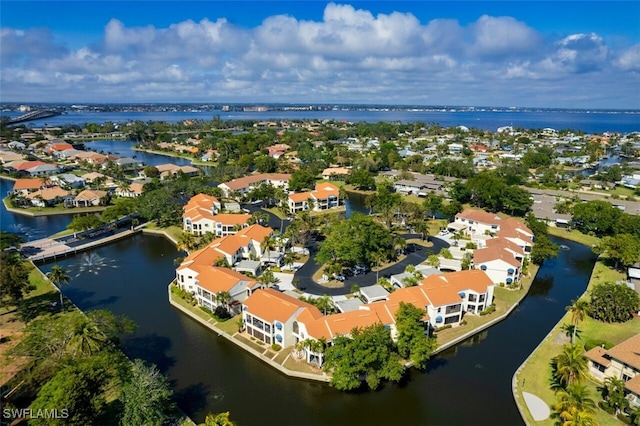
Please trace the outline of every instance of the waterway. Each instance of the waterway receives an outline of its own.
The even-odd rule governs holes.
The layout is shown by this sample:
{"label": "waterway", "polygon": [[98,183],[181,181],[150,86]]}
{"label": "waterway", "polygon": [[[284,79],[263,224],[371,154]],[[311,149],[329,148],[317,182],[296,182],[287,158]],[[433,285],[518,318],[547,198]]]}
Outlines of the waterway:
{"label": "waterway", "polygon": [[[412,371],[401,385],[386,384],[377,392],[341,393],[324,384],[289,379],[183,315],[168,304],[166,286],[175,276],[173,261],[179,254],[171,243],[162,237],[140,235],[84,254],[57,262],[71,271],[72,280],[62,291],[82,310],[105,308],[133,319],[139,326],[136,333],[123,339],[125,352],[132,358],[140,358],[156,364],[171,379],[179,406],[197,421],[202,421],[207,412],[230,411],[233,419],[244,425],[320,425],[335,424],[390,425],[514,425],[523,424],[511,395],[511,378],[515,370],[565,312],[565,307],[585,289],[595,259],[588,248],[568,241],[560,241],[570,249],[561,251],[558,259],[548,261],[540,270],[529,295],[508,319],[433,358],[426,372]],[[47,234],[56,231],[45,224],[41,231]],[[44,272],[50,271],[53,262],[42,266]],[[37,227],[26,218],[24,226]],[[6,229],[3,212],[2,229]]]}
{"label": "waterway", "polygon": [[[406,123],[416,122],[435,123],[444,127],[463,126],[485,130],[496,131],[499,127],[510,126],[531,129],[554,128],[558,130],[569,129],[592,133],[615,132],[628,133],[640,130],[640,111],[536,110],[497,110],[491,109],[477,110],[449,109],[439,110],[343,110],[321,111],[282,111],[248,112],[198,111],[189,112],[177,111],[161,112],[157,111],[141,112],[99,112],[71,111],[61,115],[24,123],[27,127],[58,126],[76,124],[112,122],[116,123],[158,121],[174,123],[190,119],[209,121],[217,117],[223,120],[300,120],[311,119],[356,122],[367,122],[394,121]],[[13,118],[22,114],[18,112],[4,111],[0,114]]]}

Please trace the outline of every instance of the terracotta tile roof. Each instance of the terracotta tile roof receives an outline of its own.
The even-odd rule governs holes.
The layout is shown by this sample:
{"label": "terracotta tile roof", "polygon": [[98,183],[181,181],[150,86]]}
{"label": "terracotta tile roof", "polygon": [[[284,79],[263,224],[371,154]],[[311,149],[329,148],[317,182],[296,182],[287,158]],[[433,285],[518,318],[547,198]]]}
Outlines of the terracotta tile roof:
{"label": "terracotta tile roof", "polygon": [[315,189],[311,194],[317,199],[325,199],[331,196],[338,196],[339,192],[339,188],[333,184],[326,182],[324,183],[316,184]]}
{"label": "terracotta tile roof", "polygon": [[346,168],[342,167],[334,167],[330,168],[326,168],[322,173],[323,176],[329,175],[346,175],[350,174],[350,170]]}
{"label": "terracotta tile roof", "polygon": [[270,180],[271,181],[288,181],[292,176],[289,174],[265,173],[267,174],[261,174],[251,175],[229,181],[223,184],[233,190],[238,190],[246,188],[253,184],[257,182]]}
{"label": "terracotta tile roof", "polygon": [[251,288],[258,283],[257,281],[230,269],[221,267],[199,265],[192,268],[198,272],[198,286],[203,288],[215,294],[222,291],[229,291],[240,282],[245,282],[247,287]]}
{"label": "terracotta tile roof", "polygon": [[504,220],[500,223],[500,229],[497,233],[498,237],[509,238],[520,238],[526,241],[530,241],[533,236],[533,232],[524,224],[518,220],[513,218],[509,218]]}
{"label": "terracotta tile roof", "polygon": [[57,198],[61,198],[65,197],[69,195],[69,191],[64,190],[58,186],[53,186],[55,187],[45,188],[34,192],[27,195],[27,198],[34,199],[40,197],[45,200],[49,201]]}
{"label": "terracotta tile roof", "polygon": [[318,309],[307,303],[272,289],[261,289],[256,291],[242,303],[247,307],[247,312],[260,318],[268,322],[272,323],[277,320],[284,323],[288,320],[300,309]]}
{"label": "terracotta tile roof", "polygon": [[625,383],[625,388],[630,391],[636,394],[636,395],[640,395],[640,374],[638,374],[629,380]]}
{"label": "terracotta tile roof", "polygon": [[474,262],[477,266],[479,264],[496,260],[501,260],[515,267],[520,267],[521,263],[517,260],[515,258],[513,254],[505,249],[499,246],[490,246],[485,248],[479,249],[474,250]]}
{"label": "terracotta tile roof", "polygon": [[13,190],[34,189],[38,189],[43,186],[44,182],[43,179],[37,178],[29,178],[25,179],[17,179],[14,183]]}
{"label": "terracotta tile roof", "polygon": [[519,246],[506,238],[500,237],[495,238],[487,239],[486,243],[489,248],[495,246],[507,249],[521,255],[524,255],[524,250]]}
{"label": "terracotta tile roof", "polygon": [[184,211],[184,217],[194,220],[201,218],[213,219],[213,211],[214,203],[218,203],[217,198],[204,194],[197,194],[190,199],[183,209]]}
{"label": "terracotta tile roof", "polygon": [[324,316],[309,324],[306,324],[308,333],[313,337],[317,339],[321,337],[330,340],[339,335],[346,335],[350,334],[354,328],[363,328],[374,324],[381,323],[380,319],[375,311],[364,309],[357,310],[333,315]]}
{"label": "terracotta tile roof", "polygon": [[220,223],[224,225],[242,225],[246,224],[249,219],[251,218],[251,214],[217,214],[212,217],[215,222]]}
{"label": "terracotta tile roof", "polygon": [[217,239],[210,243],[209,247],[213,248],[226,254],[231,255],[237,252],[243,245],[243,241],[239,238],[234,235],[229,235]]}
{"label": "terracotta tile roof", "polygon": [[480,270],[462,270],[464,271],[454,272],[438,275],[432,275],[422,280],[418,287],[423,288],[430,301],[433,306],[439,306],[457,303],[462,300],[458,293],[465,290],[472,290],[478,293],[486,293],[489,286],[493,285],[492,281],[484,271]]}
{"label": "terracotta tile roof", "polygon": [[193,252],[182,261],[181,265],[176,269],[181,270],[188,268],[192,269],[199,265],[206,265],[213,266],[218,259],[222,258],[225,255],[210,245],[206,247],[197,251]]}
{"label": "terracotta tile roof", "polygon": [[640,333],[635,336],[630,338],[608,350],[607,351],[608,356],[624,363],[634,368],[635,370],[640,371]]}
{"label": "terracotta tile roof", "polygon": [[107,191],[86,189],[79,193],[75,198],[75,200],[89,200],[99,199],[107,195]]}
{"label": "terracotta tile roof", "polygon": [[237,232],[235,236],[249,238],[255,241],[262,242],[266,236],[273,234],[273,229],[269,227],[265,227],[258,224],[254,224]]}
{"label": "terracotta tile roof", "polygon": [[69,149],[73,149],[73,147],[71,144],[65,143],[56,143],[49,146],[49,150],[54,151],[63,151]]}
{"label": "terracotta tile roof", "polygon": [[485,224],[496,225],[502,225],[502,219],[495,214],[486,212],[481,210],[467,209],[462,212],[457,214],[456,217],[464,218],[468,220],[471,220]]}
{"label": "terracotta tile roof", "polygon": [[302,193],[297,193],[289,194],[288,197],[291,201],[296,202],[296,203],[306,201],[310,198],[311,194],[310,192],[300,192]]}
{"label": "terracotta tile roof", "polygon": [[40,161],[25,161],[21,162],[17,163],[19,164],[12,165],[14,169],[18,170],[25,171],[31,168],[38,166],[46,165],[47,163]]}
{"label": "terracotta tile roof", "polygon": [[84,181],[90,182],[96,179],[97,178],[105,177],[105,175],[100,173],[95,172],[92,172],[82,175],[83,180],[84,179],[86,180]]}
{"label": "terracotta tile roof", "polygon": [[[396,290],[388,296],[389,301],[395,302],[398,306],[400,302],[410,303],[421,309],[425,309],[425,307],[431,303],[426,290],[423,286],[413,286],[411,287],[404,287]],[[393,314],[395,314],[396,307]]]}
{"label": "terracotta tile roof", "polygon": [[608,367],[611,363],[610,359],[604,357],[607,351],[603,347],[597,346],[584,353],[585,357],[602,365]]}

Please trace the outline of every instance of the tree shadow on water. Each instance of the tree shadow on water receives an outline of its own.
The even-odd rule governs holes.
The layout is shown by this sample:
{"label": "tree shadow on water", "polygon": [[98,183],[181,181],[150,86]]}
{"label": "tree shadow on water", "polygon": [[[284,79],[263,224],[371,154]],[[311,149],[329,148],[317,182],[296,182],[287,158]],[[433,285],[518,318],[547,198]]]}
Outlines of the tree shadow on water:
{"label": "tree shadow on water", "polygon": [[[188,413],[192,413],[204,411],[209,404],[209,400],[210,390],[203,382],[190,385],[180,390],[175,393],[173,399],[184,412]],[[172,381],[171,386],[175,388],[175,383]]]}
{"label": "tree shadow on water", "polygon": [[170,339],[164,336],[160,336],[154,333],[146,335],[133,337],[123,340],[124,351],[130,359],[138,358],[144,360],[145,362],[155,364],[160,371],[164,374],[175,364],[175,358],[168,356],[167,353],[172,346]]}

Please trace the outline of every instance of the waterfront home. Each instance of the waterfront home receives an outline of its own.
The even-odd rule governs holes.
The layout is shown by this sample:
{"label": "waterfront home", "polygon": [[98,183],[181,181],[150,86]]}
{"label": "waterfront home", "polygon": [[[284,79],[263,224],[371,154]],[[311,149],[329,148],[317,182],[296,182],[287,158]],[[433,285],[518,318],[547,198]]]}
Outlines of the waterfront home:
{"label": "waterfront home", "polygon": [[508,218],[500,222],[500,228],[497,234],[498,237],[506,239],[520,247],[524,252],[525,256],[529,257],[534,243],[534,234],[529,228],[520,221],[514,218]]}
{"label": "waterfront home", "polygon": [[266,148],[268,153],[267,155],[273,158],[277,159],[281,157],[285,154],[286,151],[290,149],[290,146],[286,144],[275,144],[277,145],[270,146]]}
{"label": "waterfront home", "polygon": [[315,184],[315,190],[308,192],[288,194],[288,205],[291,213],[295,213],[299,211],[309,210],[310,208],[315,211],[320,211],[340,206],[339,192],[339,188],[333,184],[328,182]]}
{"label": "waterfront home", "polygon": [[46,180],[39,178],[22,178],[20,179],[16,179],[14,182],[13,188],[11,192],[13,194],[25,196],[32,192],[34,192],[46,186],[47,184]]}
{"label": "waterfront home", "polygon": [[105,155],[99,153],[87,151],[81,151],[73,157],[76,161],[78,163],[86,162],[87,164],[94,165],[100,165],[107,161],[108,157]]}
{"label": "waterfront home", "polygon": [[62,142],[58,140],[58,141],[51,143],[46,146],[45,147],[43,151],[48,154],[54,156],[58,152],[64,151],[66,150],[73,149],[72,145],[68,143]]}
{"label": "waterfront home", "polygon": [[[218,238],[202,249],[195,251],[185,258],[177,269],[176,274],[177,281],[180,286],[187,291],[194,293],[195,291],[196,281],[203,281],[199,276],[199,266],[214,266],[218,264],[225,264],[235,269],[239,262],[250,259],[260,259],[264,254],[261,244],[267,236],[272,235],[273,229],[256,224],[244,229],[233,235]],[[279,256],[283,256],[280,252]]]}
{"label": "waterfront home", "polygon": [[280,173],[265,173],[261,174],[255,174],[232,180],[218,185],[223,191],[227,197],[231,197],[237,194],[244,195],[261,185],[267,183],[272,185],[275,187],[280,187],[286,190],[291,176],[290,174]]}
{"label": "waterfront home", "polygon": [[454,222],[450,223],[447,228],[455,232],[456,231],[461,232],[466,235],[477,234],[494,234],[499,230],[502,219],[494,213],[488,213],[482,210],[466,209],[463,212],[459,213],[455,216]]}
{"label": "waterfront home", "polygon": [[181,173],[188,177],[197,176],[200,170],[195,167],[191,166],[179,166],[172,164],[164,164],[156,166],[156,168],[160,175],[161,180],[177,175]]}
{"label": "waterfront home", "polygon": [[519,246],[505,238],[495,238],[487,241],[487,247],[474,250],[473,257],[474,265],[486,273],[491,279],[494,284],[511,284],[519,280],[521,276],[522,261],[525,255],[524,250]]}
{"label": "waterfront home", "polygon": [[103,201],[107,194],[107,192],[102,190],[86,189],[77,194],[74,199],[69,202],[75,207],[81,207],[98,206],[103,204]]}
{"label": "waterfront home", "polygon": [[[253,292],[261,287],[259,282],[229,268],[201,265],[194,267],[198,274],[198,280],[195,281],[195,296],[199,305],[207,308],[212,311],[215,311],[216,307],[222,305],[233,315],[240,313],[240,306]],[[228,300],[223,300],[217,296],[225,291],[230,296]]]}
{"label": "waterfront home", "polygon": [[28,175],[32,176],[43,176],[55,174],[60,171],[59,167],[55,164],[44,164],[40,165],[37,165],[24,170]]}
{"label": "waterfront home", "polygon": [[272,289],[259,289],[254,292],[244,301],[242,309],[242,317],[246,333],[255,338],[269,345],[276,343],[283,347],[293,345],[310,336],[302,330],[296,320],[304,311],[307,317],[314,320],[322,317],[321,312],[314,306]]}
{"label": "waterfront home", "polygon": [[80,188],[84,186],[85,182],[84,178],[78,176],[70,173],[60,174],[62,175],[53,176],[49,179],[56,184],[71,188]]}
{"label": "waterfront home", "polygon": [[598,380],[603,381],[608,377],[614,377],[622,380],[625,384],[626,398],[632,406],[640,406],[640,334],[638,334],[609,349],[597,346],[588,351],[584,355],[589,361],[589,373]]}
{"label": "waterfront home", "polygon": [[69,192],[63,189],[58,186],[49,187],[40,189],[34,192],[27,194],[26,197],[30,200],[32,205],[39,207],[49,207],[54,205],[65,201],[69,196]]}
{"label": "waterfront home", "polygon": [[210,215],[201,211],[186,212],[183,216],[183,230],[186,232],[191,232],[199,235],[203,235],[209,232],[213,233],[218,236],[222,236],[233,235],[243,228],[249,226],[248,221],[253,217],[249,214],[222,214]]}
{"label": "waterfront home", "polygon": [[116,188],[114,192],[118,197],[134,198],[139,196],[143,193],[144,189],[144,182],[133,182],[125,188],[120,187]]}

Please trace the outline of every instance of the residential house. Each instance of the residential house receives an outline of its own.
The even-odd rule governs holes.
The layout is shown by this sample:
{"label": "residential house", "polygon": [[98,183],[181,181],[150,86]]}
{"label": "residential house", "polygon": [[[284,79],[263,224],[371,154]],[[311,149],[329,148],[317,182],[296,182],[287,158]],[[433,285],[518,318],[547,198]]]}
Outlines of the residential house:
{"label": "residential house", "polygon": [[292,193],[288,195],[288,203],[289,211],[294,214],[300,211],[304,211],[309,210],[309,200],[311,197],[311,192],[302,192],[300,193]]}
{"label": "residential house", "polygon": [[[201,265],[194,267],[198,273],[198,278],[195,282],[195,296],[199,305],[214,311],[217,306],[221,305],[228,309],[234,315],[240,313],[240,306],[253,292],[261,287],[259,282],[229,268]],[[228,292],[231,300],[225,301],[217,300],[217,295],[222,292]]]}
{"label": "residential house", "polygon": [[16,179],[14,182],[13,188],[11,192],[15,194],[25,196],[32,192],[34,192],[46,186],[46,181],[41,178],[24,178],[20,179]]}
{"label": "residential house", "polygon": [[597,346],[588,351],[584,355],[589,361],[589,373],[595,378],[602,381],[609,377],[614,377],[624,381],[626,397],[630,404],[634,406],[640,406],[640,333],[607,350],[603,347]]}
{"label": "residential house", "polygon": [[50,180],[62,186],[76,189],[84,186],[85,182],[84,178],[70,173],[66,173],[56,176],[52,176]]}
{"label": "residential house", "polygon": [[277,159],[283,156],[288,149],[290,149],[290,146],[286,144],[275,144],[277,145],[270,146],[266,148],[268,152],[268,154],[267,155],[276,159]]}
{"label": "residential house", "polygon": [[118,187],[114,192],[116,196],[130,198],[134,198],[140,196],[144,192],[144,188],[145,182],[133,182],[125,188]]}
{"label": "residential house", "polygon": [[217,186],[222,189],[227,197],[230,197],[237,193],[241,195],[245,195],[253,189],[265,183],[269,183],[275,187],[280,187],[286,189],[291,175],[282,173],[264,173],[246,176],[223,183]]}
{"label": "residential house", "polygon": [[323,170],[322,174],[322,178],[326,180],[338,180],[342,181],[346,179],[349,175],[351,171],[350,169],[343,167],[331,167]]}
{"label": "residential house", "polygon": [[31,193],[27,194],[26,198],[30,199],[31,203],[35,206],[42,207],[48,207],[65,201],[69,196],[69,192],[63,189],[58,186],[53,186],[51,187],[43,188]]}
{"label": "residential house", "polygon": [[502,219],[495,214],[486,212],[481,210],[467,209],[462,212],[457,214],[453,223],[448,224],[448,229],[461,232],[468,235],[473,234],[494,234],[498,232]]}
{"label": "residential house", "polygon": [[45,176],[55,174],[59,172],[60,170],[58,166],[54,164],[44,164],[40,165],[37,165],[29,168],[24,171],[31,176]]}
{"label": "residential house", "polygon": [[198,168],[191,166],[179,166],[172,164],[164,164],[156,166],[156,167],[160,174],[160,179],[162,180],[180,173],[184,174],[186,176],[196,176],[199,172]]}
{"label": "residential house", "polygon": [[339,193],[339,188],[333,184],[328,182],[316,184],[315,189],[311,192],[293,193],[288,195],[288,202],[289,210],[293,213],[300,211],[309,210],[312,205],[312,210],[319,211],[337,207],[340,205]]}
{"label": "residential house", "polygon": [[487,241],[487,247],[474,250],[474,265],[486,273],[491,279],[494,284],[503,283],[509,285],[519,280],[521,276],[522,266],[522,262],[525,255],[524,251],[521,247],[510,241],[504,238],[495,238]]}
{"label": "residential house", "polygon": [[98,206],[102,204],[102,203],[108,192],[101,190],[85,189],[78,194],[70,203],[75,207],[83,207]]}
{"label": "residential house", "polygon": [[314,319],[322,317],[320,311],[314,306],[272,289],[261,289],[255,291],[243,303],[242,313],[246,333],[255,338],[269,345],[276,343],[283,347],[291,346],[306,338],[306,334],[300,330],[296,320],[303,312],[307,312],[307,316]]}
{"label": "residential house", "polygon": [[520,221],[514,218],[508,218],[500,222],[500,228],[497,234],[498,237],[507,239],[521,248],[524,252],[525,256],[529,257],[534,243],[534,235],[532,230],[530,229]]}

